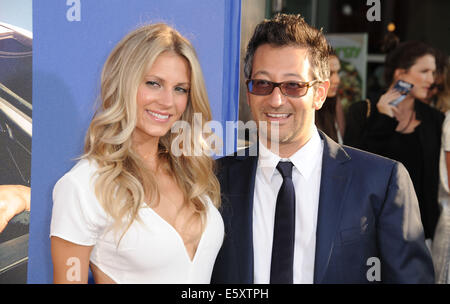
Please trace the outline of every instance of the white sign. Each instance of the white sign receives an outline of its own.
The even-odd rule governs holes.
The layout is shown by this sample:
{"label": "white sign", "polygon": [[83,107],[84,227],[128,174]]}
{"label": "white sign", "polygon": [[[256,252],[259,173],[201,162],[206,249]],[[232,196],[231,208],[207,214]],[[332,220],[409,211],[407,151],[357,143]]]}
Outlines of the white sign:
{"label": "white sign", "polygon": [[366,98],[366,84],[367,64],[368,42],[368,33],[343,33],[341,34],[327,34],[326,37],[328,41],[335,50],[341,62],[341,72],[340,70],[341,82],[340,89],[338,94],[341,98],[342,105],[346,108],[353,103]]}

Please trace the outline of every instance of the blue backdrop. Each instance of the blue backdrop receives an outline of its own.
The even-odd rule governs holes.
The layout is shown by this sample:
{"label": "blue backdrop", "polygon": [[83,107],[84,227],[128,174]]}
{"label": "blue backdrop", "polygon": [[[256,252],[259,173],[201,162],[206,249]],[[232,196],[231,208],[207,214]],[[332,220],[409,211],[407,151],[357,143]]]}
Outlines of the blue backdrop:
{"label": "blue backdrop", "polygon": [[82,153],[84,135],[94,112],[94,102],[99,94],[99,88],[101,68],[109,53],[118,41],[129,32],[140,25],[157,22],[165,22],[177,29],[192,42],[198,53],[203,70],[214,119],[222,122],[223,127],[226,120],[235,121],[238,117],[240,14],[240,0],[97,0],[93,1],[79,0],[33,1],[33,128],[32,151],[32,195],[28,274],[28,283],[52,283],[52,267],[50,249],[49,228],[52,206],[52,189],[57,180],[76,163],[74,159]]}

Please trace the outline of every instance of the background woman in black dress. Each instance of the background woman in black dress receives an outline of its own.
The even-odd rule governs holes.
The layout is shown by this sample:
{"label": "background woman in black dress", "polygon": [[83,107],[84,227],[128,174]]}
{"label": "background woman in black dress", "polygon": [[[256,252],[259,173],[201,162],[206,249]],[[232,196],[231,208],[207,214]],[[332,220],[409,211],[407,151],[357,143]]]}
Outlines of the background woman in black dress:
{"label": "background woman in black dress", "polygon": [[[394,159],[403,163],[411,176],[418,199],[426,238],[432,240],[439,215],[438,198],[439,168],[439,159],[442,123],[444,118],[443,114],[418,100],[425,98],[434,80],[434,75],[436,68],[434,50],[426,44],[416,41],[409,41],[400,44],[387,54],[385,65],[385,76],[386,83],[390,84],[389,88],[379,99],[373,112],[367,122],[367,129],[365,133],[363,147],[372,152]],[[415,85],[401,103],[395,106],[390,103],[402,95],[393,88],[399,79]]]}

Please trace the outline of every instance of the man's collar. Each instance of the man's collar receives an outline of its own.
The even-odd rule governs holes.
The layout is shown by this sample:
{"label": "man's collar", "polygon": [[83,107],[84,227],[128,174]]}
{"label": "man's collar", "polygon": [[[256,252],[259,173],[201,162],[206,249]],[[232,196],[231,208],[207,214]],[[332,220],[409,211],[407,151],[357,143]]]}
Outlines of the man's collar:
{"label": "man's collar", "polygon": [[291,161],[300,173],[305,179],[309,179],[317,162],[321,160],[323,148],[323,143],[315,126],[314,126],[310,140],[302,147],[287,159],[283,159],[278,155],[269,150],[261,141],[258,142],[259,148],[258,168],[259,168],[267,181],[270,182],[279,161]]}

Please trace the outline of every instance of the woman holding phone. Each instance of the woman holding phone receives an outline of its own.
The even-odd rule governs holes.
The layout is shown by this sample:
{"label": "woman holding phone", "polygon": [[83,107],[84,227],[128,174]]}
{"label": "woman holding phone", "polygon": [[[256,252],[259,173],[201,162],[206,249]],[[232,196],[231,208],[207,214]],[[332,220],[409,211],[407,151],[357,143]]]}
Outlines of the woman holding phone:
{"label": "woman holding phone", "polygon": [[[434,50],[424,43],[417,41],[408,41],[398,45],[394,45],[386,56],[384,76],[389,88],[378,100],[367,122],[367,128],[364,138],[364,147],[369,151],[394,159],[403,163],[410,174],[418,200],[426,239],[432,239],[439,216],[438,197],[439,171],[439,157],[442,126],[444,115],[419,100],[425,98],[434,81],[434,75],[436,68]],[[398,87],[406,85],[412,85],[411,89],[403,97]],[[395,102],[399,99],[403,99],[399,103]]]}

